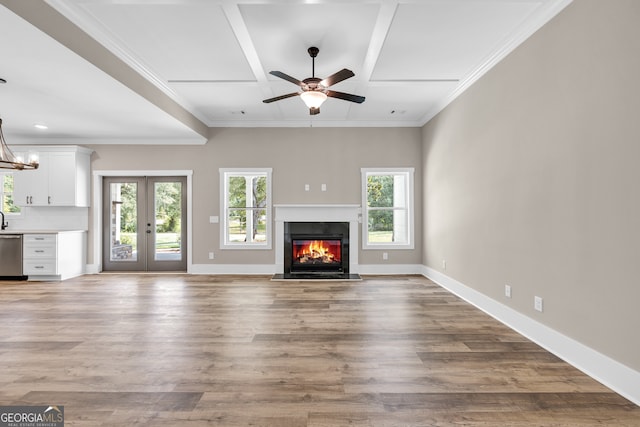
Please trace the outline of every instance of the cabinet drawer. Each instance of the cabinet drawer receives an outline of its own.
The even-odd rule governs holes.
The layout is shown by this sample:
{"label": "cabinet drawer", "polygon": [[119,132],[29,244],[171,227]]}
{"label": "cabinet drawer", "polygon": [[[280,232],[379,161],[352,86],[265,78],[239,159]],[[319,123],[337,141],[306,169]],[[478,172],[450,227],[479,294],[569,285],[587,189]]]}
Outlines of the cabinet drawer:
{"label": "cabinet drawer", "polygon": [[23,265],[23,275],[56,275],[57,273],[56,264],[55,260],[24,260]]}
{"label": "cabinet drawer", "polygon": [[23,250],[23,256],[25,259],[29,258],[38,258],[40,259],[45,258],[49,258],[55,261],[57,253],[55,244],[48,245],[40,244],[25,244]]}
{"label": "cabinet drawer", "polygon": [[36,244],[36,245],[49,244],[55,245],[57,241],[57,234],[24,234],[23,241],[25,246]]}

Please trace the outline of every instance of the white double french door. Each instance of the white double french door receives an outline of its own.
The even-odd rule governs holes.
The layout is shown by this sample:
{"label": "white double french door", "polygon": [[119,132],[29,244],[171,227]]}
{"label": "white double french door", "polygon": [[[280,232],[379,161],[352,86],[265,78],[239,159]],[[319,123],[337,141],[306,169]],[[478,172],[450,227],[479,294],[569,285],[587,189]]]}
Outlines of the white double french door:
{"label": "white double french door", "polygon": [[103,271],[187,271],[186,238],[186,177],[103,177]]}

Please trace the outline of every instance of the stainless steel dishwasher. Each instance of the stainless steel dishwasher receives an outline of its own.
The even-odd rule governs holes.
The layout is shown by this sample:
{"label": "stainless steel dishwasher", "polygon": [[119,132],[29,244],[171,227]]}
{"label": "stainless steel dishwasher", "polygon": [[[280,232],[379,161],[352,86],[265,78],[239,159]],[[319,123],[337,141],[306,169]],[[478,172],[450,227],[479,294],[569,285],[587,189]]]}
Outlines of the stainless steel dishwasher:
{"label": "stainless steel dishwasher", "polygon": [[23,256],[22,242],[23,236],[20,234],[0,234],[0,276],[7,277],[22,276],[23,266]]}

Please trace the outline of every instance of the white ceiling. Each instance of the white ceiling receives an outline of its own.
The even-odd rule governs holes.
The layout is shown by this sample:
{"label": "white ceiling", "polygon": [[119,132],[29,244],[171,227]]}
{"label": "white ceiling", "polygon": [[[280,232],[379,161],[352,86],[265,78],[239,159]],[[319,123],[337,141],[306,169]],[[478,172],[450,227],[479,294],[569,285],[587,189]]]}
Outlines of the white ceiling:
{"label": "white ceiling", "polygon": [[[70,143],[205,143],[209,127],[300,126],[421,126],[509,52],[559,12],[571,0],[304,0],[48,0],[44,1],[0,0],[0,39],[3,43],[0,77],[8,81],[0,86],[0,110],[5,136],[9,143]],[[301,80],[311,76],[311,60],[306,50],[312,45],[321,49],[315,63],[315,76],[325,78],[343,68],[351,69],[356,75],[330,88],[367,97],[361,105],[330,97],[322,106],[320,115],[311,116],[298,96],[265,105],[261,100],[296,91],[298,86],[268,74],[275,69]],[[36,122],[50,126],[45,132],[34,128]]]}

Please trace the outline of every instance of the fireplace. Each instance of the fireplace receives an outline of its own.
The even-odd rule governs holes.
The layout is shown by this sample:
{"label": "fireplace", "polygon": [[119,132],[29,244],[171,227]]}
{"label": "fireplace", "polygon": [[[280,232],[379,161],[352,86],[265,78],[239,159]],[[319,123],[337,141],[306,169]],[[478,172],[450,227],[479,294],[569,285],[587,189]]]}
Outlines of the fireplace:
{"label": "fireplace", "polygon": [[343,275],[349,273],[349,223],[345,222],[284,222],[284,275]]}
{"label": "fireplace", "polygon": [[292,249],[291,272],[306,272],[311,271],[334,272],[343,273],[342,262],[342,236],[316,236],[292,235]]}
{"label": "fireplace", "polygon": [[[275,231],[274,235],[276,272],[271,280],[325,280],[329,279],[350,280],[361,280],[359,275],[357,242],[359,241],[359,231],[361,224],[361,209],[359,205],[332,204],[291,204],[289,205],[274,205],[274,215]],[[299,240],[341,240],[339,259],[341,266],[333,265],[329,266],[320,264],[301,265],[293,265],[293,243],[292,236]],[[349,251],[351,242],[353,250]],[[337,272],[340,267],[342,273]],[[335,268],[335,272],[330,271]]]}

